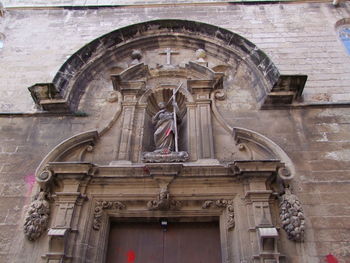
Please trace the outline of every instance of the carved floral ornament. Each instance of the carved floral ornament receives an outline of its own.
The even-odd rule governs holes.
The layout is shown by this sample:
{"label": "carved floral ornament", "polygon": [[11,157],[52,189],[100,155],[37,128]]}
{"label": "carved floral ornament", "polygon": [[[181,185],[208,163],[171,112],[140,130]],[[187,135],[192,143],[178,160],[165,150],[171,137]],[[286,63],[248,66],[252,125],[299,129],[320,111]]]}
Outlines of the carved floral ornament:
{"label": "carved floral ornament", "polygon": [[230,230],[234,228],[235,227],[234,212],[234,208],[233,201],[231,200],[219,199],[221,200],[212,201],[214,200],[208,200],[203,203],[202,208],[202,209],[217,208],[226,208],[227,218],[227,222],[226,220],[227,225],[227,229]]}
{"label": "carved floral ornament", "polygon": [[295,241],[300,242],[304,241],[305,227],[305,218],[302,206],[297,196],[291,193],[290,188],[285,188],[285,194],[281,196],[280,201],[280,217],[283,229],[285,230],[288,236],[288,239]]}
{"label": "carved floral ornament", "polygon": [[152,200],[147,203],[147,206],[149,210],[159,210],[163,211],[168,210],[178,210],[181,208],[182,204],[181,202],[176,200],[172,199],[168,190],[163,188],[155,200]]}
{"label": "carved floral ornament", "polygon": [[25,217],[24,229],[24,233],[30,241],[35,241],[44,233],[48,226],[50,210],[50,206],[47,197],[47,192],[41,191],[30,205],[30,206]]}
{"label": "carved floral ornament", "polygon": [[103,215],[103,210],[108,209],[121,210],[126,208],[126,205],[123,203],[119,201],[97,201],[94,209],[94,213],[93,226],[92,226],[94,230],[98,230],[100,229]]}
{"label": "carved floral ornament", "polygon": [[49,187],[46,183],[50,181],[53,175],[50,170],[45,169],[36,177],[36,181],[42,186],[40,192],[36,195],[34,199],[31,203],[29,207],[25,216],[24,229],[24,233],[28,240],[33,241],[37,240],[46,230],[48,227],[50,211],[50,207],[49,200],[48,196],[50,195]]}
{"label": "carved floral ornament", "polygon": [[[97,231],[100,230],[102,222],[102,218],[104,215],[104,210],[111,210],[118,211],[123,210],[128,208],[125,203],[118,201],[104,201],[96,201],[94,211],[93,218],[93,223],[92,228]],[[157,210],[164,211],[175,210],[180,210],[182,207],[182,202],[171,199],[168,191],[164,192],[161,192],[157,198],[157,199],[147,202],[147,207],[149,211]],[[226,221],[228,230],[232,230],[235,226],[233,200],[227,200],[221,199],[216,201],[210,200],[204,201],[201,207],[203,209],[216,209],[214,208],[222,209],[226,209],[227,217]]]}

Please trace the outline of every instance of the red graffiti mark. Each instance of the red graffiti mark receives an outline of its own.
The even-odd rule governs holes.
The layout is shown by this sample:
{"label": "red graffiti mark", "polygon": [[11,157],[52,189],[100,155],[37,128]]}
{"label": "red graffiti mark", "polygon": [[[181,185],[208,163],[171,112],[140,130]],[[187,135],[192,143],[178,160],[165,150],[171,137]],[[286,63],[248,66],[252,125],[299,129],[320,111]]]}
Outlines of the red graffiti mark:
{"label": "red graffiti mark", "polygon": [[326,257],[327,263],[338,263],[338,261],[332,254],[328,254]]}
{"label": "red graffiti mark", "polygon": [[149,168],[145,166],[144,168],[143,166],[143,170],[145,174],[149,174],[150,173]]}
{"label": "red graffiti mark", "polygon": [[127,253],[127,263],[133,263],[135,261],[136,257],[135,252],[133,250],[129,250]]}

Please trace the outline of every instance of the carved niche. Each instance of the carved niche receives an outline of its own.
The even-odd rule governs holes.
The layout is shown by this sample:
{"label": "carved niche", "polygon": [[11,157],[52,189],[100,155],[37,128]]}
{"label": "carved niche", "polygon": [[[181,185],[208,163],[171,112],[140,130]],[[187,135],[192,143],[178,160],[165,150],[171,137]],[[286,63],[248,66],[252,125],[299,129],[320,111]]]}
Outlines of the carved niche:
{"label": "carved niche", "polygon": [[[120,139],[120,146],[118,150],[117,160],[132,161],[140,161],[140,149],[133,147],[132,140],[139,142],[142,146],[142,160],[146,162],[164,162],[195,161],[199,159],[214,159],[214,145],[212,131],[211,103],[210,94],[214,91],[222,88],[223,73],[218,73],[200,64],[190,61],[182,66],[176,66],[169,64],[153,69],[142,63],[130,67],[116,75],[112,75],[113,87],[122,94],[122,133]],[[174,111],[174,107],[169,104],[172,100],[178,105],[176,114],[178,127],[177,141],[178,147],[176,152],[174,148],[163,151],[157,151],[154,133],[158,132],[151,121],[160,112],[159,103],[165,102],[164,110],[170,114]],[[137,127],[133,125],[134,120],[138,120]],[[201,119],[195,116],[202,116]]]}

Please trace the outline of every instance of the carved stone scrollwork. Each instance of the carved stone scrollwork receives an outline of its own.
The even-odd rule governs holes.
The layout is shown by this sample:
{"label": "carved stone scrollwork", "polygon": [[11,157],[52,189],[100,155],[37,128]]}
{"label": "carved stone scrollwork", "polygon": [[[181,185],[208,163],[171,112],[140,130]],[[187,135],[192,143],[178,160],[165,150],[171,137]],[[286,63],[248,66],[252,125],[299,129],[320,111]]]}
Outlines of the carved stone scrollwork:
{"label": "carved stone scrollwork", "polygon": [[215,93],[215,99],[221,101],[225,100],[226,98],[226,92],[223,90],[216,90]]}
{"label": "carved stone scrollwork", "polygon": [[93,226],[92,226],[94,230],[99,230],[101,226],[101,223],[103,215],[103,210],[108,209],[110,209],[121,210],[126,208],[126,205],[119,201],[97,201],[95,207],[94,211],[94,215]]}
{"label": "carved stone scrollwork", "polygon": [[52,180],[53,176],[53,175],[52,171],[48,170],[49,169],[44,169],[36,178],[36,180],[39,184],[42,189],[47,189],[50,181]]}
{"label": "carved stone scrollwork", "polygon": [[290,170],[286,167],[282,167],[278,169],[278,176],[282,179],[286,181],[290,180],[293,177]]}
{"label": "carved stone scrollwork", "polygon": [[181,208],[182,204],[180,201],[178,201],[171,199],[169,191],[165,189],[162,189],[160,193],[155,200],[149,201],[147,204],[148,209],[151,210],[159,210],[163,211],[168,210],[178,210]]}
{"label": "carved stone scrollwork", "polygon": [[234,210],[233,201],[231,200],[220,199],[215,201],[211,200],[204,201],[204,202],[202,205],[202,209],[217,208],[226,208],[227,216],[227,229],[230,230],[234,228],[235,226],[234,214]]}
{"label": "carved stone scrollwork", "polygon": [[305,219],[303,209],[299,200],[297,196],[291,193],[290,189],[287,188],[284,195],[280,198],[280,217],[283,229],[287,232],[288,239],[298,242],[302,242],[304,240],[305,224]]}
{"label": "carved stone scrollwork", "polygon": [[208,200],[203,203],[202,207],[203,209],[207,209],[212,207],[221,208],[226,208],[229,202],[228,200],[221,199],[219,200],[214,201],[212,200]]}
{"label": "carved stone scrollwork", "polygon": [[28,239],[28,240],[33,241],[37,240],[41,235],[47,228],[49,220],[50,208],[49,203],[47,199],[47,192],[41,191],[35,199],[30,205],[25,218],[24,229],[24,233]]}
{"label": "carved stone scrollwork", "polygon": [[118,92],[116,91],[111,91],[108,95],[107,99],[106,100],[111,103],[113,103],[118,101]]}
{"label": "carved stone scrollwork", "polygon": [[227,209],[227,226],[228,230],[230,230],[234,228],[235,226],[234,213],[234,209],[232,201],[228,204],[228,205],[226,209]]}

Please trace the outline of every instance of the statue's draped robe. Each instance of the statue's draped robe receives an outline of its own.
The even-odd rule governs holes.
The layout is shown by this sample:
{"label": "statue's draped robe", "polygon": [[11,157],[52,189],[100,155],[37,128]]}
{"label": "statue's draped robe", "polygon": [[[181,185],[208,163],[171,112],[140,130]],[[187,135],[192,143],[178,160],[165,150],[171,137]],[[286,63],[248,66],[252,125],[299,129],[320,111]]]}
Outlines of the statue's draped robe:
{"label": "statue's draped robe", "polygon": [[174,147],[174,141],[175,127],[174,123],[173,114],[169,112],[165,111],[167,112],[160,113],[158,117],[158,119],[155,126],[156,129],[154,134],[154,138],[156,149],[156,151],[173,151]]}

